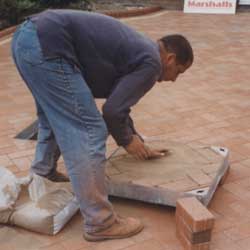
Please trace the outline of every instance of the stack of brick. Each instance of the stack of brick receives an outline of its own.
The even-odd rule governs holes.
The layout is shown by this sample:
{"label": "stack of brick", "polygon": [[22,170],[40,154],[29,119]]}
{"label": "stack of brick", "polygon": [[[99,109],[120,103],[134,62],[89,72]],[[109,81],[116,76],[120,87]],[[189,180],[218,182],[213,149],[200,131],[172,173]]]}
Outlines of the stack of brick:
{"label": "stack of brick", "polygon": [[177,201],[176,210],[176,230],[177,236],[180,240],[185,250],[209,250],[212,231],[214,224],[214,216],[208,211],[206,207],[201,204],[195,197],[190,197],[186,198],[182,198]]}

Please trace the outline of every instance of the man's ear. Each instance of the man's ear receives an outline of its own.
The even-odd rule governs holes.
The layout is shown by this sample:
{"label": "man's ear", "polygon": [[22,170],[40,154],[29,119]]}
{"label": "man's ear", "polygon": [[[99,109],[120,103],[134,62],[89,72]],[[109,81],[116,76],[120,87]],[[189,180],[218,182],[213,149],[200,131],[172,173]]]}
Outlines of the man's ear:
{"label": "man's ear", "polygon": [[176,54],[169,52],[171,53],[167,53],[166,58],[167,63],[168,65],[175,64],[176,60]]}

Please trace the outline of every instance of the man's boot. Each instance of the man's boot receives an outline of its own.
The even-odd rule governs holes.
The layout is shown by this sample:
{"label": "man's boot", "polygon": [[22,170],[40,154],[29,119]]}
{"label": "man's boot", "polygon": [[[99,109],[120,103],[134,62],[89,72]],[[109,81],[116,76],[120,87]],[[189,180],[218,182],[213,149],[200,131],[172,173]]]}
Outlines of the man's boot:
{"label": "man's boot", "polygon": [[130,237],[140,232],[143,228],[143,224],[137,219],[129,217],[128,218],[124,218],[118,217],[112,225],[106,229],[97,232],[91,233],[84,232],[84,238],[89,241],[100,241],[105,240],[118,239]]}
{"label": "man's boot", "polygon": [[70,181],[68,177],[62,173],[58,172],[59,171],[54,171],[53,173],[47,176],[44,177],[50,180],[50,181],[57,182],[68,182]]}

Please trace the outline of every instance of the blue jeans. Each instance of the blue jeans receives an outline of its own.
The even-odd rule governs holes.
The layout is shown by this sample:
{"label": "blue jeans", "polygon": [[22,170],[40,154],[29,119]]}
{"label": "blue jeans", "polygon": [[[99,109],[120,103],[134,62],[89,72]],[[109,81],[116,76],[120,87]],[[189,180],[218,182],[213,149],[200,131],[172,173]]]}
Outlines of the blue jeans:
{"label": "blue jeans", "polygon": [[39,130],[38,141],[36,149],[35,159],[32,165],[32,171],[40,175],[50,175],[56,168],[56,164],[61,151],[74,192],[79,202],[81,212],[84,218],[84,229],[88,232],[94,232],[105,228],[111,225],[114,221],[115,217],[111,203],[108,200],[105,184],[105,155],[107,134],[107,129],[104,121],[96,106],[93,96],[81,73],[78,68],[70,64],[64,59],[59,57],[51,59],[44,58],[40,45],[35,26],[31,21],[25,21],[15,33],[12,42],[12,52],[15,63],[19,72],[27,86],[30,90],[35,100],[39,124]]}

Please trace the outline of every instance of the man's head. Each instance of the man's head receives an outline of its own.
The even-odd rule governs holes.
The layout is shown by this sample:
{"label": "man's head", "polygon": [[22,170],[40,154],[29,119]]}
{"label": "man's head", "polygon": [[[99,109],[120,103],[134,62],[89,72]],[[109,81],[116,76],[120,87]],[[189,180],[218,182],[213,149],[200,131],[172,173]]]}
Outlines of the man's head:
{"label": "man's head", "polygon": [[193,61],[193,51],[191,46],[187,39],[181,35],[175,34],[177,35],[170,35],[163,37],[158,41],[160,49],[160,52],[162,64],[162,69],[163,71],[161,76],[160,81],[175,81],[179,74],[183,73],[192,65]]}

